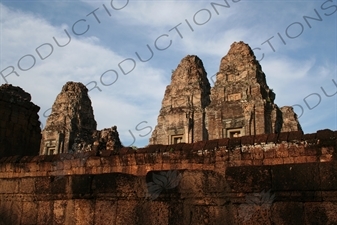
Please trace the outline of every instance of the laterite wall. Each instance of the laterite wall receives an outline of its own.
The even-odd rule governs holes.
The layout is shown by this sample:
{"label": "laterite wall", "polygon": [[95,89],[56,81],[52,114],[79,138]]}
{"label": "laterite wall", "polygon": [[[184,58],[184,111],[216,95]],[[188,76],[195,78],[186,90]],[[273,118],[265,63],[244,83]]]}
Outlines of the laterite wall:
{"label": "laterite wall", "polygon": [[[265,135],[208,141],[191,144],[182,144],[167,146],[158,145],[136,150],[129,148],[123,148],[117,156],[112,151],[96,152],[75,155],[65,154],[50,156],[15,156],[0,159],[0,224],[73,224],[112,224],[116,225],[151,224],[181,225],[222,224],[337,224],[337,163],[335,154],[337,133],[329,130],[323,130],[313,134],[304,135],[298,132]],[[148,198],[147,184],[154,181],[152,174],[176,169],[181,178],[174,188],[162,191],[158,197],[152,200]],[[264,201],[271,204],[251,203],[252,196],[270,191],[269,195],[263,195]]]}

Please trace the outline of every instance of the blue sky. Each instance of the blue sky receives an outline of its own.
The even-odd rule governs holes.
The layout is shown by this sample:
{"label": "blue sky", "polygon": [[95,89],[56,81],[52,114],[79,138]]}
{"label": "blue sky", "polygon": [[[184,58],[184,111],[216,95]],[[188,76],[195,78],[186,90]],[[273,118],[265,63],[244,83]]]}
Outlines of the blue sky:
{"label": "blue sky", "polygon": [[[114,0],[110,1],[0,1],[0,73],[0,84],[7,82],[21,87],[32,95],[32,101],[41,107],[39,114],[43,126],[54,100],[64,84],[70,80],[87,84],[95,115],[99,129],[117,125],[121,140],[124,145],[146,146],[156,123],[165,89],[170,82],[172,71],[186,55],[198,55],[202,60],[210,80],[218,70],[221,58],[226,55],[232,42],[241,40],[249,44],[260,61],[269,86],[276,94],[275,103],[279,106],[292,105],[299,116],[304,133],[311,133],[326,128],[337,130],[336,114],[337,110],[337,79],[336,75],[337,53],[337,0],[321,1],[218,1],[151,1]],[[152,58],[148,46],[154,51]],[[64,30],[71,36],[70,42]],[[60,48],[55,42],[53,37],[59,42]],[[11,73],[14,68],[18,75]],[[144,62],[138,58],[136,52]],[[94,81],[98,88],[94,88]]]}

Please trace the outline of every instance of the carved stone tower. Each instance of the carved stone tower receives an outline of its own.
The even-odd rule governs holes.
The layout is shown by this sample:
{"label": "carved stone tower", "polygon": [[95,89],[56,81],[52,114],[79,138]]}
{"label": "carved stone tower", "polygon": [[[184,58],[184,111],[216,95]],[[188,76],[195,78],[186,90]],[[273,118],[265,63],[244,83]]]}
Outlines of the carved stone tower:
{"label": "carved stone tower", "polygon": [[175,71],[173,71],[171,79],[171,84],[167,86],[158,119],[158,123],[153,132],[150,140],[150,144],[173,144],[181,142],[190,143],[208,139],[208,133],[205,126],[205,108],[210,102],[209,96],[210,92],[210,86],[202,61],[196,56],[192,55],[192,56],[189,55],[182,59]]}
{"label": "carved stone tower", "polygon": [[[268,86],[266,82],[266,78],[259,63],[256,59],[250,47],[246,44],[242,42],[236,42],[231,45],[230,50],[226,56],[222,58],[215,85],[211,90],[211,104],[206,108],[207,122],[207,128],[209,132],[209,139],[215,139],[229,137],[234,137],[246,135],[252,135],[268,133],[277,133],[281,131],[301,130],[296,115],[291,107],[288,107],[289,113],[293,115],[287,120],[283,120],[282,111],[274,104],[275,94]],[[291,129],[288,125],[284,125],[284,122],[288,123],[295,124]],[[286,126],[288,129],[281,129]]]}
{"label": "carved stone tower", "polygon": [[40,154],[45,155],[73,152],[73,145],[76,139],[79,139],[87,143],[92,143],[92,134],[96,129],[97,125],[95,121],[90,99],[88,95],[88,90],[82,83],[68,82],[63,87],[61,92],[57,97],[52,107],[52,111],[47,120],[46,125],[42,133],[42,139],[40,149]]}

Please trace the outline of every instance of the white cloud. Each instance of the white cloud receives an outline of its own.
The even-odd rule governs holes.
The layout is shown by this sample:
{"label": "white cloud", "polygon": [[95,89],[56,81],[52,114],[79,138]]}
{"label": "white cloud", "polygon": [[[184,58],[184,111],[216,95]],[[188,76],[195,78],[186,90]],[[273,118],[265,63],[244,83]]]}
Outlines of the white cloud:
{"label": "white cloud", "polygon": [[[13,74],[7,77],[8,81],[14,85],[19,86],[32,95],[32,101],[41,107],[40,118],[44,125],[45,118],[43,114],[52,104],[64,84],[69,80],[78,81],[85,84],[95,80],[102,91],[92,90],[89,94],[93,103],[95,115],[99,129],[116,125],[120,127],[121,139],[129,139],[128,129],[133,130],[138,123],[147,120],[154,121],[158,112],[153,111],[153,102],[160,101],[165,87],[163,71],[137,62],[136,68],[129,75],[123,75],[117,65],[126,58],[100,46],[98,37],[92,37],[77,39],[73,35],[70,44],[62,48],[58,47],[52,39],[53,36],[58,37],[59,42],[65,43],[68,41],[61,27],[53,27],[46,21],[23,12],[13,11],[2,5],[3,18],[1,22],[2,28],[2,47],[6,55],[2,55],[1,67],[14,66],[20,75],[19,78]],[[36,63],[29,71],[20,71],[17,67],[17,60],[26,54],[31,54],[36,58]],[[103,86],[100,82],[100,76],[109,69],[117,70],[119,79],[111,86]],[[44,43],[50,43],[54,48],[53,52],[49,46],[45,46],[45,54],[53,53],[44,60],[40,60],[34,49]],[[33,65],[29,60],[23,67]],[[117,77],[113,77],[104,81],[108,83]]]}

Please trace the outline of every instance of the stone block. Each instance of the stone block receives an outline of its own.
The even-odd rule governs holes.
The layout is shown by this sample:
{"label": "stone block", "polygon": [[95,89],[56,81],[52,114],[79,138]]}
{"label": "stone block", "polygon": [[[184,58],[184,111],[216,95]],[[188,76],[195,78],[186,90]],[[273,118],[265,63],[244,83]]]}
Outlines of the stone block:
{"label": "stone block", "polygon": [[283,164],[293,164],[295,161],[293,157],[286,157],[288,158],[283,158]]}
{"label": "stone block", "polygon": [[281,190],[285,191],[287,190],[310,191],[314,190],[318,190],[320,186],[320,179],[319,164],[315,163],[307,163],[305,164],[279,165],[271,166],[272,182],[272,186],[274,191]]}
{"label": "stone block", "polygon": [[278,141],[278,134],[273,133],[269,133],[271,134],[268,134],[267,142],[277,143]]}
{"label": "stone block", "polygon": [[235,148],[237,149],[229,150],[229,161],[234,161],[241,160],[242,158],[241,153],[241,149],[239,148]]}
{"label": "stone block", "polygon": [[217,149],[218,147],[218,140],[211,140],[207,141],[204,147],[204,149],[211,150]]}
{"label": "stone block", "polygon": [[66,220],[66,218],[67,210],[66,212],[67,206],[67,200],[55,200],[53,206],[53,225],[60,225],[65,224]]}
{"label": "stone block", "polygon": [[253,145],[254,143],[254,136],[244,136],[242,137],[241,138],[241,144],[244,145]]}
{"label": "stone block", "polygon": [[322,162],[328,162],[333,160],[333,155],[325,154],[327,155],[323,155],[319,157],[319,161]]}
{"label": "stone block", "polygon": [[2,179],[0,180],[1,186],[0,192],[3,193],[9,194],[14,193],[19,193],[19,184],[20,180],[19,178],[16,178],[12,179]]}
{"label": "stone block", "polygon": [[107,150],[102,150],[100,156],[104,157],[108,157],[112,155],[113,151]]}
{"label": "stone block", "polygon": [[35,191],[35,179],[31,177],[26,177],[28,178],[24,177],[26,178],[21,178],[19,182],[19,191],[20,193],[33,194]]}
{"label": "stone block", "polygon": [[228,147],[230,148],[234,148],[240,146],[241,146],[241,137],[234,137],[229,139]]}
{"label": "stone block", "polygon": [[273,165],[273,158],[265,158],[267,159],[263,159],[263,165]]}
{"label": "stone block", "polygon": [[300,164],[306,163],[306,156],[297,156],[299,157],[294,157],[294,162]]}
{"label": "stone block", "polygon": [[319,168],[321,183],[321,190],[333,190],[337,191],[337,163],[336,161],[332,161],[330,162],[325,163],[321,163],[319,164]]}
{"label": "stone block", "polygon": [[[171,218],[175,216],[171,214],[173,210],[171,204],[165,202],[155,201],[149,201],[142,205],[138,204],[136,205],[136,209],[139,213],[138,212],[139,217],[137,219],[137,223],[142,224],[154,225],[159,224],[169,224],[173,222]],[[159,215],[155,213],[159,211],[161,211],[160,215]]]}
{"label": "stone block", "polygon": [[51,178],[46,176],[47,177],[36,177],[35,180],[35,188],[36,194],[50,194],[51,190]]}
{"label": "stone block", "polygon": [[83,167],[85,165],[85,161],[87,161],[82,159],[84,158],[77,158],[69,160],[71,165],[71,168]]}
{"label": "stone block", "polygon": [[71,189],[69,194],[73,194],[74,196],[78,196],[83,195],[89,193],[91,193],[91,188],[92,182],[94,175],[74,175],[70,177],[71,180],[70,184],[70,189]]}
{"label": "stone block", "polygon": [[24,170],[27,172],[34,172],[39,171],[40,167],[38,163],[34,162],[29,162],[31,163],[26,163],[25,166]]}
{"label": "stone block", "polygon": [[145,163],[144,154],[137,153],[136,155],[135,153],[135,158],[137,166],[138,165],[143,165]]}
{"label": "stone block", "polygon": [[151,153],[156,152],[160,152],[161,149],[159,148],[163,146],[160,144],[156,144],[154,145],[150,145],[147,147],[147,151]]}
{"label": "stone block", "polygon": [[228,147],[229,142],[229,138],[222,138],[224,139],[219,139],[218,142],[218,146],[221,147]]}
{"label": "stone block", "polygon": [[279,134],[278,137],[278,141],[281,142],[287,142],[288,141],[289,133],[290,132],[283,132]]}
{"label": "stone block", "polygon": [[53,169],[52,163],[50,162],[40,162],[39,165],[39,171],[52,171]]}
{"label": "stone block", "polygon": [[91,157],[87,159],[86,162],[86,166],[89,167],[97,167],[101,166],[101,162],[100,157]]}
{"label": "stone block", "polygon": [[37,218],[37,224],[53,224],[53,201],[39,201],[37,202],[38,206],[37,211],[38,209]]}
{"label": "stone block", "polygon": [[288,149],[282,146],[283,147],[279,147],[276,151],[276,157],[281,158],[285,158],[289,156],[289,154]]}
{"label": "stone block", "polygon": [[90,199],[75,199],[74,202],[74,220],[76,225],[90,225],[94,223],[94,201]]}
{"label": "stone block", "polygon": [[272,160],[272,165],[279,165],[284,163],[284,162],[283,158],[275,158],[273,159]]}
{"label": "stone block", "polygon": [[310,163],[313,162],[318,162],[319,160],[317,156],[306,156],[306,162]]}
{"label": "stone block", "polygon": [[[186,152],[192,151],[193,149],[194,144],[192,142],[191,144],[187,144],[183,145],[182,150]],[[170,146],[168,145],[164,145],[163,147],[163,151],[168,151],[170,148]]]}
{"label": "stone block", "polygon": [[116,215],[119,215],[116,218],[115,225],[136,224],[135,221],[137,221],[137,219],[136,214],[137,216],[136,210],[137,202],[134,200],[120,200],[117,202],[118,206],[117,210]]}
{"label": "stone block", "polygon": [[53,194],[65,194],[67,189],[68,181],[68,176],[64,176],[60,175],[61,176],[51,176],[50,181],[50,188],[51,186],[50,192]]}
{"label": "stone block", "polygon": [[242,155],[241,159],[242,157],[242,160],[248,160],[253,159],[253,155],[249,152],[242,152],[241,157]]}
{"label": "stone block", "polygon": [[313,146],[308,146],[304,148],[304,155],[309,156],[316,156],[320,155],[320,152],[318,148]]}
{"label": "stone block", "polygon": [[304,220],[306,223],[315,224],[336,224],[337,220],[337,214],[335,213],[337,209],[337,207],[335,203],[327,202],[322,203],[316,202],[307,202],[305,203],[304,204],[304,208],[305,216]]}
{"label": "stone block", "polygon": [[299,202],[275,202],[272,207],[272,211],[271,220],[273,224],[278,225],[286,224],[289,225],[293,225],[304,224],[304,212],[303,203]]}
{"label": "stone block", "polygon": [[317,133],[313,133],[309,134],[304,134],[303,136],[303,140],[307,141],[306,142],[306,143],[311,144],[315,144],[317,143],[316,134]]}
{"label": "stone block", "polygon": [[37,202],[25,202],[24,200],[23,205],[23,210],[22,214],[23,214],[20,224],[25,225],[37,224],[38,210],[38,206]]}
{"label": "stone block", "polygon": [[115,201],[109,200],[97,200],[95,203],[95,207],[94,220],[96,224],[104,225],[108,225],[115,224],[115,222],[117,217],[116,213],[117,207],[117,202]]}
{"label": "stone block", "polygon": [[72,166],[72,164],[70,160],[66,160],[62,162],[63,164],[63,169],[66,170],[70,170]]}
{"label": "stone block", "polygon": [[302,140],[303,138],[303,131],[291,131],[290,133],[289,131],[288,141],[293,142],[297,142]]}
{"label": "stone block", "polygon": [[337,202],[337,192],[334,190],[330,191],[330,190],[328,191],[321,191],[321,195],[323,203],[324,202]]}
{"label": "stone block", "polygon": [[268,138],[268,134],[258,134],[260,135],[255,135],[254,139],[254,143],[258,144],[265,143],[266,143]]}
{"label": "stone block", "polygon": [[225,174],[226,180],[230,188],[231,192],[260,192],[263,190],[268,190],[272,188],[270,166],[242,166],[240,167],[228,167]]}
{"label": "stone block", "polygon": [[253,159],[255,159],[260,160],[264,158],[264,152],[261,148],[257,147],[255,147],[252,151]]}
{"label": "stone block", "polygon": [[302,146],[290,145],[288,149],[289,156],[294,157],[305,155],[306,155],[305,152],[305,148]]}
{"label": "stone block", "polygon": [[316,139],[323,140],[328,140],[336,138],[334,137],[334,133],[333,131],[328,129],[323,129],[325,130],[318,130],[316,133]]}
{"label": "stone block", "polygon": [[271,149],[266,150],[263,154],[264,154],[264,158],[267,159],[275,158],[276,156],[276,151],[278,151],[273,148]]}
{"label": "stone block", "polygon": [[258,160],[256,159],[252,161],[252,165],[256,166],[260,166],[264,165],[264,161],[262,160]]}

